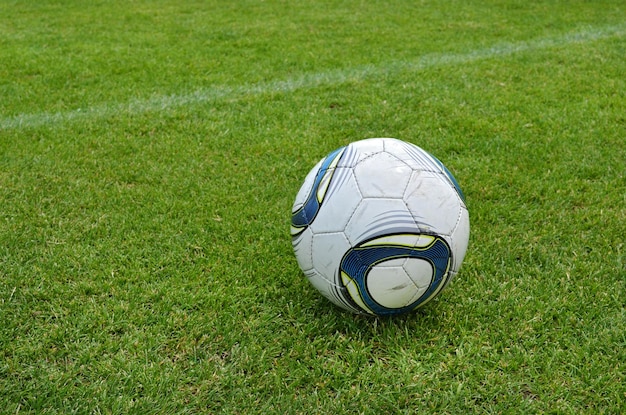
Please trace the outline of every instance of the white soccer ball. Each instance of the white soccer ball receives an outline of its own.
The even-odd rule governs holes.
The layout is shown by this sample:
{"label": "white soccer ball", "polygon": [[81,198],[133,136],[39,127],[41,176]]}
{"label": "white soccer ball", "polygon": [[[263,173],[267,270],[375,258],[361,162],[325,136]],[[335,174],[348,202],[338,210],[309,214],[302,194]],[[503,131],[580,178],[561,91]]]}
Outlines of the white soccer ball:
{"label": "white soccer ball", "polygon": [[329,154],[310,171],[296,197],[292,212],[291,236],[297,262],[308,280],[327,298],[336,305],[352,312],[379,315],[406,313],[421,307],[437,296],[458,272],[466,252],[469,238],[469,217],[463,193],[454,177],[438,159],[413,144],[391,138],[373,138],[352,143]]}

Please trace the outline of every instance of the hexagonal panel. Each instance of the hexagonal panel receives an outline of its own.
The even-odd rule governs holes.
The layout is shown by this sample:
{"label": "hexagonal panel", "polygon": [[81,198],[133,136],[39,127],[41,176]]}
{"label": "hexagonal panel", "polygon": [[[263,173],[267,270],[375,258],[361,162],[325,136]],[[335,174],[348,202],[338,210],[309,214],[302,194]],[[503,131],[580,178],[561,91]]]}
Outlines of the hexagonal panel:
{"label": "hexagonal panel", "polygon": [[450,235],[455,228],[461,214],[461,208],[459,196],[454,188],[445,180],[436,173],[421,171],[416,171],[412,176],[405,193],[404,200],[410,211],[422,230],[429,232],[434,232],[443,235]]}
{"label": "hexagonal panel", "polygon": [[345,233],[349,241],[355,246],[366,240],[374,237],[392,233],[418,233],[419,229],[416,224],[411,214],[402,200],[398,199],[387,199],[376,198],[372,199],[364,199],[359,205],[350,219],[345,229]]}
{"label": "hexagonal panel", "polygon": [[438,162],[427,152],[414,144],[395,139],[389,139],[385,141],[385,150],[394,155],[399,159],[414,169],[418,170],[437,171],[441,170]]}
{"label": "hexagonal panel", "polygon": [[296,259],[301,270],[305,272],[313,268],[312,255],[312,241],[313,235],[309,227],[296,236],[297,237],[292,238],[292,243]]}
{"label": "hexagonal panel", "polygon": [[375,154],[380,153],[384,151],[384,139],[376,138],[370,138],[351,143],[346,150],[351,151],[355,151],[355,154],[352,158],[355,164],[365,159],[370,157]]}
{"label": "hexagonal panel", "polygon": [[338,272],[341,260],[346,251],[351,248],[350,244],[343,233],[339,232],[337,233],[317,234],[313,236],[312,250],[313,268],[326,279],[334,284],[339,284]]}
{"label": "hexagonal panel", "polygon": [[314,220],[310,226],[315,234],[319,233],[339,232],[343,231],[346,225],[362,198],[351,169],[345,168],[339,168],[335,170],[324,199]]}
{"label": "hexagonal panel", "polygon": [[426,260],[415,258],[407,258],[402,266],[405,271],[412,282],[420,289],[421,293],[425,292],[428,287],[432,282],[434,274],[434,270],[431,264]]}
{"label": "hexagonal panel", "polygon": [[388,308],[401,308],[411,303],[418,293],[419,289],[411,280],[403,267],[404,259],[397,259],[388,261],[373,267],[367,275],[366,286],[371,297],[379,304]]}
{"label": "hexagonal panel", "polygon": [[466,253],[468,245],[470,232],[469,214],[466,208],[462,208],[461,213],[457,227],[454,230],[451,236],[451,244],[453,262],[452,266],[452,270],[456,272],[459,270]]}
{"label": "hexagonal panel", "polygon": [[357,183],[362,194],[365,197],[401,198],[412,173],[412,169],[392,155],[386,152],[382,152],[364,160],[355,166],[354,171]]}

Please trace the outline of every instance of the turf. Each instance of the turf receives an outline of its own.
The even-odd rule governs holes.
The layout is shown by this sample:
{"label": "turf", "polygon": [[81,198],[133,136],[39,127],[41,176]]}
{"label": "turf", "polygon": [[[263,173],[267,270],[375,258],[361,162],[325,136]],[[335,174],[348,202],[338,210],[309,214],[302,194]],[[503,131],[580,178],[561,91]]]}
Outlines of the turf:
{"label": "turf", "polygon": [[[0,406],[5,413],[179,413],[620,413],[626,411],[626,247],[626,8],[622,1],[300,1],[170,1],[47,1],[0,1]],[[457,280],[432,304],[406,317],[382,319],[353,316],[330,305],[302,277],[290,248],[289,229],[291,203],[307,171],[325,154],[354,140],[385,135],[416,143],[441,159],[459,180],[469,204],[472,228],[469,251]]]}

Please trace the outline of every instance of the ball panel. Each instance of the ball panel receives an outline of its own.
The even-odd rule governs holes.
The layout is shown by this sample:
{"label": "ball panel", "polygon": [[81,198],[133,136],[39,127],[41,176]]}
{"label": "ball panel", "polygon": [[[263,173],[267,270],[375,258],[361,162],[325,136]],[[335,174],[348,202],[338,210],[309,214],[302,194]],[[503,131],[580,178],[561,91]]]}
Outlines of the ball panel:
{"label": "ball panel", "polygon": [[385,139],[385,150],[395,156],[416,171],[424,171],[437,172],[442,171],[440,162],[427,152],[414,144],[395,139]]}
{"label": "ball panel", "polygon": [[304,202],[296,203],[292,210],[292,220],[291,233],[293,237],[314,222],[320,210],[328,189],[336,170],[336,165],[341,158],[345,148],[341,148],[331,153],[319,163],[319,167],[312,170],[309,174],[308,180],[311,180],[311,175],[313,175],[312,183],[306,181],[303,187],[306,192],[306,197],[302,194],[299,196],[305,198]]}
{"label": "ball panel", "polygon": [[[356,246],[347,251],[340,262],[340,271],[345,285],[351,280],[355,287],[350,293],[354,301],[358,302],[360,298],[367,308],[376,314],[382,315],[403,313],[419,307],[425,299],[430,298],[432,293],[438,292],[446,282],[450,263],[450,250],[447,243],[440,237],[431,236],[431,243],[426,246],[414,247],[389,243],[389,236],[383,236],[373,241],[369,241],[365,244]],[[391,259],[412,258],[428,261],[432,266],[432,282],[421,295],[416,295],[413,303],[400,307],[386,307],[377,302],[373,297],[376,293],[372,292],[368,287],[371,271]],[[406,274],[403,267],[402,272]],[[396,282],[392,278],[392,283]]]}
{"label": "ball panel", "polygon": [[383,198],[401,198],[411,175],[412,169],[400,160],[388,153],[383,152],[366,159],[357,164],[354,168],[355,176],[361,192],[364,197]]}
{"label": "ball panel", "polygon": [[405,203],[400,199],[389,199],[376,198],[372,199],[363,199],[350,219],[345,229],[345,233],[351,243],[356,245],[374,237],[386,234],[397,233],[419,233],[419,229],[407,208]]}
{"label": "ball panel", "polygon": [[[362,197],[351,169],[336,168],[327,195],[327,200],[321,205],[316,218],[310,225],[314,233],[322,233],[339,232],[343,231],[353,212],[361,201]],[[336,180],[340,184],[333,184]]]}
{"label": "ball panel", "polygon": [[370,241],[365,241],[359,245],[363,247],[385,244],[410,247],[424,248],[431,244],[434,238],[430,235],[425,235],[414,233],[395,233],[384,236],[382,236]]}
{"label": "ball panel", "polygon": [[410,304],[419,293],[420,289],[416,286],[406,272],[403,266],[406,259],[402,258],[403,259],[389,260],[373,267],[367,275],[366,286],[372,299],[382,306],[391,309],[404,307]]}
{"label": "ball panel", "polygon": [[359,163],[363,160],[384,151],[384,139],[371,138],[373,139],[367,139],[351,143],[348,147],[352,149],[355,153],[352,159],[352,167]]}
{"label": "ball panel", "polygon": [[408,206],[408,210],[412,212],[421,229],[427,233],[434,233],[444,235],[451,235],[452,231],[456,228],[462,209],[459,196],[453,188],[436,173],[421,171],[419,172],[414,172],[408,185],[404,196],[404,200]]}
{"label": "ball panel", "polygon": [[322,159],[310,170],[305,179],[297,194],[292,208],[292,212],[296,211],[302,207],[308,198],[312,191],[312,188],[316,177],[324,160]]}
{"label": "ball panel", "polygon": [[470,229],[469,214],[467,209],[463,208],[461,212],[461,216],[459,220],[457,228],[453,231],[452,238],[453,242],[452,246],[453,258],[454,261],[452,267],[453,271],[458,272],[463,261],[466,253],[469,242]]}
{"label": "ball panel", "polygon": [[310,228],[306,228],[295,237],[292,239],[292,243],[295,255],[299,266],[302,271],[307,271],[313,268],[312,250],[313,246],[313,234]]}
{"label": "ball panel", "polygon": [[343,255],[352,247],[342,232],[335,233],[314,234],[312,244],[313,259],[312,264],[314,269],[322,276],[332,284],[339,284],[338,271]]}
{"label": "ball panel", "polygon": [[434,271],[431,263],[425,260],[416,258],[408,258],[404,261],[403,267],[411,281],[413,282],[420,292],[419,296],[423,294],[432,282]]}
{"label": "ball panel", "polygon": [[342,284],[343,284],[346,290],[347,298],[352,303],[358,308],[358,312],[362,313],[375,314],[365,303],[361,293],[360,288],[357,282],[349,277],[346,273],[341,273]]}

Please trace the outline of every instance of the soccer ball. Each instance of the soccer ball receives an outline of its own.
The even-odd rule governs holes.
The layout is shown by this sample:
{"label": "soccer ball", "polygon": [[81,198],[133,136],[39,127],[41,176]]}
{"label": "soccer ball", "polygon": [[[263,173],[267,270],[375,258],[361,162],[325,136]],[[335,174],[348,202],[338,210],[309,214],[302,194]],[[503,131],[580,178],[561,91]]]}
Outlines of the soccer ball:
{"label": "soccer ball", "polygon": [[469,217],[464,196],[455,178],[439,160],[415,145],[392,138],[373,138],[355,142],[331,152],[310,171],[296,197],[292,212],[291,235],[296,258],[299,266],[312,285],[337,306],[356,313],[383,315],[406,313],[425,305],[439,294],[458,272],[466,252],[469,238]]}

